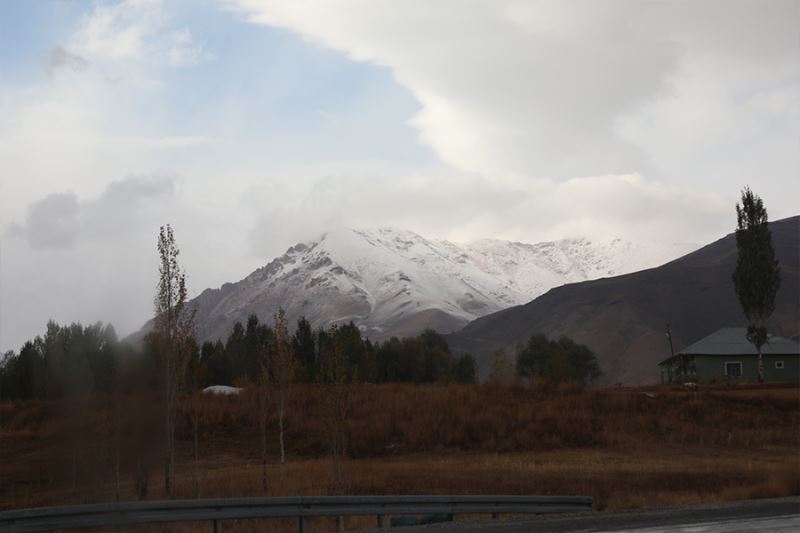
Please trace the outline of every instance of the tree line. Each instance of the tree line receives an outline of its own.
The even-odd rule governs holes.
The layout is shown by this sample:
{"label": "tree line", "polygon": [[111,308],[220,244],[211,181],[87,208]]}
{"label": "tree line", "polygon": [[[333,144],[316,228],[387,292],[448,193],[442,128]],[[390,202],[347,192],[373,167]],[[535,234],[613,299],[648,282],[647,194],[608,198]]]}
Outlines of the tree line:
{"label": "tree line", "polygon": [[[26,342],[18,352],[8,351],[0,361],[0,399],[58,399],[78,393],[111,392],[115,388],[142,387],[155,389],[158,385],[158,355],[160,348],[154,334],[147,335],[140,350],[118,339],[113,326],[100,323],[84,326],[79,323],[64,325],[49,321],[44,334]],[[364,336],[354,323],[315,329],[305,317],[298,319],[293,333],[287,336],[286,343],[296,367],[291,378],[293,382],[330,383],[333,379],[325,367],[337,349],[344,353],[344,378],[345,382],[394,383],[477,383],[476,361],[471,354],[453,355],[443,335],[429,329],[419,335],[374,342]],[[253,313],[244,324],[235,321],[226,340],[208,341],[199,346],[191,339],[186,347],[187,356],[181,388],[184,393],[214,385],[246,386],[259,383],[264,365],[277,345],[274,325],[263,321]],[[488,381],[495,383],[538,377],[556,382],[570,381],[589,385],[601,375],[596,358],[589,348],[565,337],[555,340],[538,333],[517,348],[514,364],[501,352],[494,353]]]}
{"label": "tree line", "polygon": [[[0,361],[0,399],[59,399],[79,393],[112,392],[114,388],[142,387],[156,389],[161,378],[159,371],[171,371],[159,364],[158,355],[163,349],[153,333],[146,336],[141,349],[119,340],[112,325],[99,323],[87,326],[77,323],[62,325],[50,320],[44,334],[26,342],[18,352],[7,351]],[[288,340],[289,355],[296,361],[296,370],[292,377],[292,382],[329,383],[333,379],[325,369],[336,348],[345,354],[345,382],[396,383],[432,383],[437,382],[476,383],[475,359],[469,354],[457,356],[452,354],[444,337],[433,330],[427,330],[416,336],[390,339],[384,342],[372,342],[352,323],[314,330],[307,319],[301,318]],[[199,346],[189,340],[181,388],[185,393],[212,385],[246,386],[259,383],[263,362],[270,359],[276,346],[275,327],[252,314],[245,323],[235,322],[225,341],[206,342]]]}
{"label": "tree line", "polygon": [[117,377],[126,360],[131,360],[124,355],[133,355],[132,349],[118,340],[113,326],[99,323],[87,326],[76,323],[62,326],[51,320],[47,324],[45,334],[25,342],[19,352],[7,351],[0,362],[0,399],[56,399],[93,392],[111,392],[115,386]]}
{"label": "tree line", "polygon": [[[426,383],[441,382],[474,383],[476,379],[475,359],[469,354],[454,356],[443,336],[430,329],[416,336],[401,338],[394,337],[384,342],[374,342],[363,336],[359,328],[353,323],[314,329],[306,318],[301,316],[288,342],[297,366],[295,382],[324,383],[331,381],[324,368],[337,347],[346,354],[346,382],[393,383]],[[194,373],[199,384],[240,385],[257,382],[259,377],[259,354],[270,350],[275,334],[274,327],[260,320],[255,314],[249,316],[245,324],[236,321],[225,341],[206,342],[201,346]]]}

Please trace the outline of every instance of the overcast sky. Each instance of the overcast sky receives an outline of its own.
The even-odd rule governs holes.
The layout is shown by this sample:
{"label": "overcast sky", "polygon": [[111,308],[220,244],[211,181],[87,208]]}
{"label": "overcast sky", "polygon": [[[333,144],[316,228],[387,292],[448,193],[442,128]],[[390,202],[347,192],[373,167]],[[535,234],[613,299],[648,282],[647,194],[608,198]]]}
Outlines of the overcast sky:
{"label": "overcast sky", "polygon": [[737,194],[746,183],[764,198],[772,219],[798,214],[800,190],[800,2],[789,0],[596,1],[266,0],[199,1],[133,0],[118,2],[4,0],[0,6],[0,349],[17,349],[24,340],[42,332],[46,321],[111,321],[124,336],[150,317],[156,278],[156,236],[159,225],[172,222],[193,294],[243,277],[296,242],[313,239],[328,227],[392,225],[433,237],[466,240],[487,237],[534,241],[576,236],[667,242],[708,242],[732,230]]}

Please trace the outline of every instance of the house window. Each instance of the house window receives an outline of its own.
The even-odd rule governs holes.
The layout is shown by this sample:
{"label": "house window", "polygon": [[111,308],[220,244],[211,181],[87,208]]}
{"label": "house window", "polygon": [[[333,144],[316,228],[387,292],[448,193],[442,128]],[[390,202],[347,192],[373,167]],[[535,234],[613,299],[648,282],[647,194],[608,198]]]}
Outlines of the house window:
{"label": "house window", "polygon": [[729,378],[740,378],[742,375],[742,362],[725,362],[724,364],[725,376]]}
{"label": "house window", "polygon": [[780,370],[784,369],[784,361],[775,361],[775,369],[780,369]]}

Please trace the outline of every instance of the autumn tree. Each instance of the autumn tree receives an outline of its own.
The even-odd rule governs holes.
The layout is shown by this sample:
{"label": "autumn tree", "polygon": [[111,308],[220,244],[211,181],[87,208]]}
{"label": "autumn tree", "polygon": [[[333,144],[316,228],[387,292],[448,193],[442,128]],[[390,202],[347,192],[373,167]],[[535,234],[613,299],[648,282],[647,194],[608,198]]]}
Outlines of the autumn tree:
{"label": "autumn tree", "polygon": [[171,496],[173,489],[175,436],[175,426],[177,399],[190,356],[193,352],[194,338],[194,312],[186,309],[187,292],[185,271],[178,264],[179,249],[176,244],[172,228],[169,224],[160,228],[157,243],[159,258],[159,277],[156,294],[154,299],[155,314],[153,334],[160,366],[163,415],[164,425],[164,481],[166,494]]}
{"label": "autumn tree", "polygon": [[489,383],[493,385],[507,385],[511,383],[514,377],[512,366],[504,350],[503,349],[499,349],[492,353],[491,368],[489,378]]}
{"label": "autumn tree", "polygon": [[279,437],[281,473],[285,461],[284,418],[286,404],[296,369],[296,359],[291,344],[287,321],[284,311],[281,307],[274,316],[274,325],[270,353],[271,363],[270,374],[277,394],[278,406]]}
{"label": "autumn tree", "polygon": [[266,496],[268,489],[267,466],[267,426],[268,406],[271,382],[270,377],[270,371],[271,361],[270,350],[273,343],[273,332],[270,330],[268,335],[257,346],[257,356],[259,368],[260,369],[257,381],[259,406],[259,423],[261,442],[262,484],[262,491]]}
{"label": "autumn tree", "polygon": [[734,287],[748,322],[747,339],[756,346],[758,354],[758,380],[763,383],[764,375],[762,348],[768,338],[766,323],[773,311],[775,298],[780,285],[780,267],[774,252],[768,221],[767,211],[761,198],[747,187],[742,191],[741,204],[736,204],[737,221],[736,240],[738,254],[736,268],[733,274]]}

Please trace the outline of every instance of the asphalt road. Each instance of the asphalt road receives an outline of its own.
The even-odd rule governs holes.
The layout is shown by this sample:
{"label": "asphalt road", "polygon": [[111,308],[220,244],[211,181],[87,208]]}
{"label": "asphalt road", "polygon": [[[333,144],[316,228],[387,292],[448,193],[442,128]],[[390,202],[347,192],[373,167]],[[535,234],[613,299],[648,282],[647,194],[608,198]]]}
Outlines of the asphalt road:
{"label": "asphalt road", "polygon": [[565,515],[545,515],[527,518],[513,518],[467,522],[455,522],[406,527],[392,531],[407,533],[521,533],[610,532],[662,533],[671,532],[714,533],[776,532],[781,533],[800,532],[800,497],[730,502],[680,508],[643,510],[620,512],[600,512]]}

